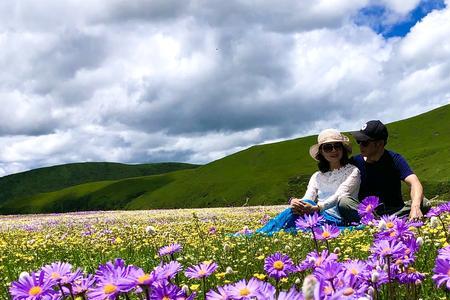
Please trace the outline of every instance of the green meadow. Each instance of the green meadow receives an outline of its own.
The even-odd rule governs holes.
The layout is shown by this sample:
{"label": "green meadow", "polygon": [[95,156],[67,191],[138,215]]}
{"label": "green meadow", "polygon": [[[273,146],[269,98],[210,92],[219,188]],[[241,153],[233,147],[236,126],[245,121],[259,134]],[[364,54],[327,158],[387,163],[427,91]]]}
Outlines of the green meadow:
{"label": "green meadow", "polygon": [[[71,181],[63,176],[52,173],[50,168],[45,172],[36,176],[32,171],[10,176],[16,184],[12,189],[5,181],[6,177],[0,178],[0,213],[34,213],[91,210],[215,207],[255,205],[284,204],[290,196],[301,196],[305,189],[310,176],[316,169],[315,162],[309,157],[308,149],[316,140],[316,136],[309,136],[271,144],[257,145],[202,166],[186,165],[164,169],[150,174],[122,173],[113,179],[114,170],[103,176],[100,170],[93,176],[83,182],[82,178],[91,171],[82,171],[84,166],[94,172],[97,167],[86,164],[64,165],[68,172],[76,166],[78,170],[71,173],[78,179]],[[450,195],[450,108],[450,104],[429,112],[407,119],[387,124],[390,135],[387,148],[403,155],[424,185],[426,198],[448,200]],[[358,153],[358,146],[354,143],[354,153]],[[44,185],[46,189],[37,189],[37,185]],[[404,188],[405,197],[409,196]]]}

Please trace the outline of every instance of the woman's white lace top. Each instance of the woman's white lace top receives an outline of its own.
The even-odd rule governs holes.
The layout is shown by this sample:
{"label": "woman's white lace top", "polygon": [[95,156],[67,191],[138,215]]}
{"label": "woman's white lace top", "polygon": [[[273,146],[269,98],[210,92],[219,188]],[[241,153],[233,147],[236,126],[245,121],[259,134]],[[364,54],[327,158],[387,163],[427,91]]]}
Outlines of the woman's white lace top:
{"label": "woman's white lace top", "polygon": [[311,176],[306,192],[303,199],[309,199],[321,204],[322,209],[335,216],[340,218],[340,215],[336,205],[341,198],[346,197],[351,197],[357,199],[360,185],[360,173],[357,167],[350,164],[348,164],[338,169],[323,173],[318,171]]}

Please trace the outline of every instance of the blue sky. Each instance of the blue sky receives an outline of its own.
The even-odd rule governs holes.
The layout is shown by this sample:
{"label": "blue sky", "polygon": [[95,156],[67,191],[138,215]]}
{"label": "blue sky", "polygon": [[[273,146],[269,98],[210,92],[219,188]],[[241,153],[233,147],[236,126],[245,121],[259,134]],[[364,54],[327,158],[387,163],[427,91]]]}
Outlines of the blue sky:
{"label": "blue sky", "polygon": [[404,37],[416,23],[421,21],[427,14],[434,10],[441,10],[445,8],[445,2],[441,0],[422,0],[416,7],[405,15],[398,18],[395,18],[393,24],[389,19],[389,15],[393,13],[390,8],[380,4],[369,5],[360,9],[355,20],[358,25],[371,27],[375,32],[381,34],[384,38],[399,37]]}
{"label": "blue sky", "polygon": [[290,0],[249,2],[240,0],[141,0],[137,1],[107,0],[80,1],[76,0],[0,0],[0,172],[0,176],[44,166],[85,161],[105,161],[131,163],[173,161],[197,163],[207,163],[251,146],[314,134],[332,126],[343,131],[356,130],[369,119],[379,119],[386,123],[419,114],[450,102],[450,18],[449,1],[395,0]]}

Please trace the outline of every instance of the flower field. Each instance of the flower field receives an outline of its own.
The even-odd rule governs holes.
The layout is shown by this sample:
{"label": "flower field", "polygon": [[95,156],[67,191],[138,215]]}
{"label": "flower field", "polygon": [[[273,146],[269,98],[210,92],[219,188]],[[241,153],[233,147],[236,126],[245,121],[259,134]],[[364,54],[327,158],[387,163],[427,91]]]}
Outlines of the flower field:
{"label": "flower field", "polygon": [[96,212],[0,217],[0,299],[7,299],[209,299],[445,299],[449,296],[445,288],[450,287],[450,249],[447,242],[448,226],[450,222],[447,205],[443,204],[430,212],[424,222],[408,222],[395,218],[372,219],[366,215],[363,219],[367,225],[364,229],[339,231],[329,226],[319,226],[313,218],[302,219],[297,225],[302,231],[295,235],[281,232],[271,236],[248,234],[285,208],[284,206],[143,211]]}

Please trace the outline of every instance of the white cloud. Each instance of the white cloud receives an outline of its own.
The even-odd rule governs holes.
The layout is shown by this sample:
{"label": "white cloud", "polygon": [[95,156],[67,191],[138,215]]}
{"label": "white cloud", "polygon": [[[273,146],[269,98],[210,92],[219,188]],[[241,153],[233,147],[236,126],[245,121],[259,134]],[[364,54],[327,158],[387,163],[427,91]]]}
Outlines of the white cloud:
{"label": "white cloud", "polygon": [[408,13],[419,5],[420,1],[421,0],[381,0],[380,2],[394,12],[400,15],[404,16],[408,14]]}
{"label": "white cloud", "polygon": [[0,11],[0,175],[41,166],[80,161],[109,161],[128,162],[177,161],[205,163],[259,143],[270,142],[318,132],[327,127],[336,127],[346,131],[359,128],[364,120],[378,118],[386,122],[408,117],[450,102],[450,83],[447,75],[450,69],[449,18],[449,8],[432,12],[416,25],[406,37],[386,40],[368,28],[353,25],[352,18],[364,5],[384,4],[400,19],[417,6],[418,1],[301,1],[287,0],[276,2],[264,1],[255,6],[245,1],[212,1],[207,5],[200,1],[144,1],[133,3],[121,1],[97,1],[81,4],[76,1],[51,1],[36,3],[22,0],[1,2]]}

